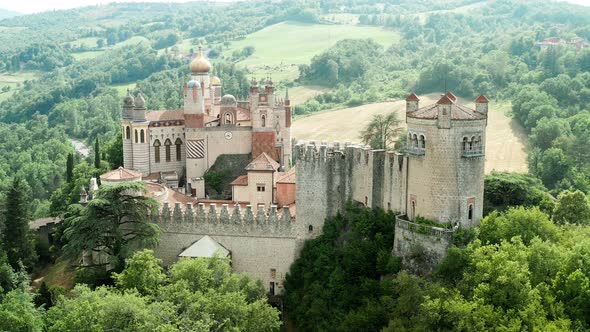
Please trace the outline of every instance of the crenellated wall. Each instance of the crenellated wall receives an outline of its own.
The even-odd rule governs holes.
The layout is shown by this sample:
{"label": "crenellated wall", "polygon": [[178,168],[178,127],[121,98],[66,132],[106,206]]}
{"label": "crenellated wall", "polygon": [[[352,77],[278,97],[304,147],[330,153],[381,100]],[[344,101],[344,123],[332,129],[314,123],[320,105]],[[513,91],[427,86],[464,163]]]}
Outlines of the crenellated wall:
{"label": "crenellated wall", "polygon": [[[238,205],[232,207],[223,203],[220,208],[215,204],[206,205],[200,202],[195,208],[191,202],[184,206],[177,202],[173,208],[165,202],[159,214],[152,217],[153,221],[162,228],[160,243],[155,249],[156,255],[163,260],[165,265],[169,265],[175,262],[182,251],[205,235],[209,236],[231,251],[233,269],[237,272],[245,272],[257,279],[261,279],[269,290],[272,281],[277,286],[276,293],[280,292],[284,278],[291,264],[296,258],[302,247],[305,234],[300,238],[295,221],[288,206],[278,211],[276,206],[271,206],[269,210],[265,210],[264,205],[254,209],[249,205],[243,208]],[[270,272],[275,269],[275,273]]]}
{"label": "crenellated wall", "polygon": [[294,146],[293,150],[294,162],[297,169],[297,184],[296,203],[299,208],[297,212],[298,223],[300,227],[306,227],[313,226],[313,235],[319,234],[325,218],[334,215],[343,210],[347,201],[354,201],[370,207],[380,207],[386,210],[405,212],[405,198],[407,175],[407,157],[402,154],[380,150],[372,150],[368,148],[347,143],[342,146],[338,143],[329,144],[325,143],[317,144],[313,142],[306,143],[302,142]]}

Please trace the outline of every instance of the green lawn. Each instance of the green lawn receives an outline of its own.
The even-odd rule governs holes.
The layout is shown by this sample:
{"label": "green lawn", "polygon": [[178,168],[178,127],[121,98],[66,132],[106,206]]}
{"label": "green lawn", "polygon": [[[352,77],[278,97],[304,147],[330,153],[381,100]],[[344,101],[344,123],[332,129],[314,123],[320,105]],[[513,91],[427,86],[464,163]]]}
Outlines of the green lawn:
{"label": "green lawn", "polygon": [[265,28],[249,35],[243,40],[232,42],[229,48],[223,52],[225,56],[230,56],[234,50],[240,50],[247,46],[255,46],[255,51],[253,55],[239,63],[240,66],[248,67],[258,77],[262,77],[272,73],[274,81],[291,80],[298,77],[297,65],[309,63],[312,57],[327,49],[343,39],[352,39],[371,38],[386,47],[399,42],[399,36],[396,32],[378,27],[369,27],[349,25],[331,25],[309,24],[293,22],[283,22]]}
{"label": "green lawn", "polygon": [[[27,80],[35,79],[39,74],[39,72],[33,71],[23,71],[16,73],[0,73],[0,102],[1,102],[7,99],[22,87],[21,83]],[[7,86],[11,89],[7,92],[2,92],[2,89]]]}
{"label": "green lawn", "polygon": [[130,83],[116,84],[110,85],[110,87],[115,88],[120,96],[122,97],[126,95],[127,91],[128,88],[133,90],[136,86],[136,85],[135,81],[134,83]]}
{"label": "green lawn", "polygon": [[86,38],[82,38],[74,40],[68,43],[74,48],[77,47],[85,46],[87,48],[95,48],[97,47],[97,43],[98,37],[88,37]]}
{"label": "green lawn", "polygon": [[83,60],[95,58],[102,54],[103,54],[104,51],[86,51],[88,52],[83,52],[71,53],[72,57],[77,60]]}
{"label": "green lawn", "polygon": [[118,43],[114,45],[115,48],[130,45],[135,45],[141,43],[146,43],[150,44],[150,42],[146,37],[140,36],[136,36],[129,38],[129,39],[122,42]]}

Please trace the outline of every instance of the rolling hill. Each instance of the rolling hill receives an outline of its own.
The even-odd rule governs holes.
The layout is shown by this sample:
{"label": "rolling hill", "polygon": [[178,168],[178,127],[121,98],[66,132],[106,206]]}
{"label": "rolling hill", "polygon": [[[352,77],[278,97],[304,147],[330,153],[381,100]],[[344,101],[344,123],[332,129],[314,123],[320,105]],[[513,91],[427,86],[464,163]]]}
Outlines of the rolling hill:
{"label": "rolling hill", "polygon": [[[347,142],[359,142],[359,136],[361,129],[369,123],[373,115],[387,113],[394,111],[398,114],[398,118],[402,120],[401,125],[405,127],[404,117],[405,107],[405,100],[389,102],[375,103],[356,107],[318,113],[309,116],[296,119],[292,127],[292,137],[303,140],[329,141]],[[491,103],[489,115],[486,145],[486,163],[485,167],[486,173],[496,170],[525,173],[528,169],[527,158],[527,137],[525,131],[519,124],[503,111],[508,108],[506,104]],[[438,94],[432,94],[425,96],[421,96],[421,105],[434,103]],[[463,102],[468,105],[473,103]]]}

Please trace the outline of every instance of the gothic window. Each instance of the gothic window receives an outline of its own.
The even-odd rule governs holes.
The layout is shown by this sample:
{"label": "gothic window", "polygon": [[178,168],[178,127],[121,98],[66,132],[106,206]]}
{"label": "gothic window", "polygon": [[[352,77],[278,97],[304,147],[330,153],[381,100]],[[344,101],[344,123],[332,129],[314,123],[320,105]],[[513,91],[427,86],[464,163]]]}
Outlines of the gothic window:
{"label": "gothic window", "polygon": [[419,138],[419,148],[421,149],[425,149],[425,139],[424,135],[420,135]]}
{"label": "gothic window", "polygon": [[467,137],[464,137],[463,140],[463,152],[466,152],[468,147],[468,141]]}
{"label": "gothic window", "polygon": [[473,206],[471,203],[468,208],[468,220],[471,221],[473,220]]}
{"label": "gothic window", "polygon": [[265,127],[266,125],[266,116],[264,115],[262,115],[262,127]]}
{"label": "gothic window", "polygon": [[412,139],[412,146],[415,148],[419,147],[418,146],[418,142],[417,135],[415,134],[413,134]]}
{"label": "gothic window", "polygon": [[145,133],[143,129],[142,129],[140,133],[140,141],[141,143],[145,143]]}
{"label": "gothic window", "polygon": [[134,133],[135,139],[135,143],[138,143],[138,133],[137,128]]}
{"label": "gothic window", "polygon": [[131,138],[130,127],[128,126],[126,126],[126,130],[125,135],[126,135],[126,139],[130,139]]}
{"label": "gothic window", "polygon": [[177,161],[181,161],[181,148],[182,142],[178,137],[175,142],[176,148],[176,159]]}
{"label": "gothic window", "polygon": [[232,122],[232,117],[231,113],[225,113],[225,124],[231,124]]}
{"label": "gothic window", "polygon": [[171,141],[168,139],[166,139],[165,144],[165,150],[166,158],[166,162],[170,162],[171,160]]}
{"label": "gothic window", "polygon": [[473,137],[475,136],[471,137],[471,139],[469,143],[469,150],[474,150],[475,137]]}
{"label": "gothic window", "polygon": [[158,163],[160,162],[160,148],[161,144],[159,140],[156,139],[153,145],[154,146],[155,162]]}

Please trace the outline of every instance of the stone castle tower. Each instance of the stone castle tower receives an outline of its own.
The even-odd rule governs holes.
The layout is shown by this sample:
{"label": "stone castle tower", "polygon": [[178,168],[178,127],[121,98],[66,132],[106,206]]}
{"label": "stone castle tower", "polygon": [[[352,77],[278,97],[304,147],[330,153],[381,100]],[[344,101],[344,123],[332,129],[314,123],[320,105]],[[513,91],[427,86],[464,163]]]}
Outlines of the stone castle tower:
{"label": "stone castle tower", "polygon": [[435,104],[419,109],[419,98],[413,93],[407,99],[406,120],[408,128],[407,146],[408,164],[408,189],[406,213],[411,221],[419,216],[443,222],[459,223],[463,227],[471,227],[481,219],[483,211],[483,195],[485,154],[484,147],[487,118],[487,99],[483,96],[477,97],[475,111],[457,103],[457,97],[451,93],[447,93]]}

